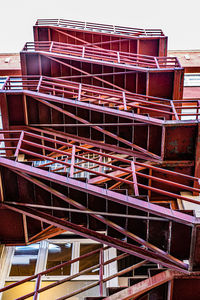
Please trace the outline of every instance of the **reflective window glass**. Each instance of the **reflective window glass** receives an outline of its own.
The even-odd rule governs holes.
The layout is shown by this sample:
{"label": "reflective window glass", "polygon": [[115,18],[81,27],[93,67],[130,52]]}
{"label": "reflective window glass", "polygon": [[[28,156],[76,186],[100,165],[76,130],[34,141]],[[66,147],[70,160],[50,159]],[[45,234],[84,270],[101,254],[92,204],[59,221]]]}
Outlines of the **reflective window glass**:
{"label": "reflective window glass", "polygon": [[39,248],[39,244],[31,244],[33,245],[23,246],[17,246],[15,249],[14,255],[12,261],[10,273],[10,276],[29,276],[34,274],[38,255]]}
{"label": "reflective window glass", "polygon": [[[99,264],[99,252],[93,255],[80,260],[80,266],[79,270],[81,271],[88,268],[96,265]],[[89,253],[93,251],[102,247],[102,245],[100,244],[81,244],[80,247],[80,256],[84,254]],[[99,267],[92,270],[87,272],[83,274],[85,275],[98,275],[99,273]]]}
{"label": "reflective window glass", "polygon": [[[67,242],[65,244],[57,243],[49,243],[48,255],[46,269],[56,266],[65,262],[69,260],[71,260],[72,254],[72,244]],[[48,274],[49,276],[56,275],[70,275],[70,264],[58,269],[57,269],[53,271]]]}

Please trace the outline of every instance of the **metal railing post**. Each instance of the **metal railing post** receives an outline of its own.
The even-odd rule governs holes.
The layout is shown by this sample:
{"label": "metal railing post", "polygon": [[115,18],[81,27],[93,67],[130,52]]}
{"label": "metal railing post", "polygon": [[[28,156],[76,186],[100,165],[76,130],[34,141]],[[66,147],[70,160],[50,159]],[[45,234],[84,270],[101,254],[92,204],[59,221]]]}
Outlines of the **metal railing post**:
{"label": "metal railing post", "polygon": [[135,194],[137,196],[139,196],[139,191],[137,181],[136,173],[135,164],[134,160],[132,161],[131,162],[132,174],[133,178],[133,182]]}
{"label": "metal railing post", "polygon": [[125,92],[122,92],[123,98],[124,110],[127,110],[126,97]]}
{"label": "metal railing post", "polygon": [[180,120],[179,119],[176,109],[174,105],[173,100],[170,100],[170,102],[174,115],[176,120]]}
{"label": "metal railing post", "polygon": [[118,50],[117,53],[117,62],[120,63],[120,54]]}
{"label": "metal railing post", "polygon": [[102,298],[103,294],[103,281],[104,265],[104,255],[103,248],[101,248],[100,251],[99,261],[100,265],[99,278],[99,289],[100,295]]}
{"label": "metal railing post", "polygon": [[76,148],[74,144],[72,147],[71,165],[70,170],[70,177],[73,177],[74,173],[74,169],[75,159],[75,152]]}
{"label": "metal railing post", "polygon": [[53,44],[53,40],[50,44],[49,52],[52,52]]}
{"label": "metal railing post", "polygon": [[85,46],[83,46],[82,51],[82,58],[84,58],[85,52]]}
{"label": "metal railing post", "polygon": [[157,58],[155,56],[154,58],[155,62],[158,69],[160,69],[159,63]]}
{"label": "metal railing post", "polygon": [[81,97],[81,93],[82,85],[83,84],[79,83],[78,96],[78,101],[80,101]]}
{"label": "metal railing post", "polygon": [[41,275],[40,273],[37,277],[35,288],[34,297],[33,295],[33,300],[37,300],[38,298],[38,291],[40,287],[41,279]]}
{"label": "metal railing post", "polygon": [[40,78],[38,82],[37,88],[37,92],[39,92],[39,89],[43,78],[42,77],[41,75]]}
{"label": "metal railing post", "polygon": [[14,156],[17,158],[19,153],[19,151],[21,147],[22,142],[24,137],[24,131],[22,131],[20,135],[20,136],[16,149]]}

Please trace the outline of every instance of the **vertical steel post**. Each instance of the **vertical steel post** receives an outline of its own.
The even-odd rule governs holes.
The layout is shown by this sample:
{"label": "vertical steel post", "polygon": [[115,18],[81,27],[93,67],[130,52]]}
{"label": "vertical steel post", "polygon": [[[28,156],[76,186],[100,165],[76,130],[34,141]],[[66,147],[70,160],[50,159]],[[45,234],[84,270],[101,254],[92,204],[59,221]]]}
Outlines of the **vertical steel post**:
{"label": "vertical steel post", "polygon": [[125,92],[122,92],[123,98],[124,110],[127,110],[126,97]]}
{"label": "vertical steel post", "polygon": [[82,84],[80,82],[78,92],[78,101],[80,101],[81,97]]}
{"label": "vertical steel post", "polygon": [[85,46],[83,46],[82,51],[82,56],[84,59],[85,51]]}
{"label": "vertical steel post", "polygon": [[118,50],[117,55],[117,62],[120,63],[120,54]]}
{"label": "vertical steel post", "polygon": [[131,161],[132,174],[133,178],[134,191],[136,196],[139,196],[139,192],[138,188],[137,179],[135,166],[134,159],[132,160],[134,161]]}
{"label": "vertical steel post", "polygon": [[40,273],[37,277],[35,288],[34,297],[33,295],[33,300],[37,300],[38,298],[38,291],[40,287],[41,279],[41,275]]}
{"label": "vertical steel post", "polygon": [[74,144],[72,147],[71,165],[70,170],[70,177],[73,177],[74,173],[74,169],[75,159],[75,148],[76,148]]}
{"label": "vertical steel post", "polygon": [[100,251],[99,261],[100,265],[99,276],[99,288],[100,296],[103,297],[103,273],[104,269],[103,271],[104,267],[104,255],[103,248],[101,248]]}

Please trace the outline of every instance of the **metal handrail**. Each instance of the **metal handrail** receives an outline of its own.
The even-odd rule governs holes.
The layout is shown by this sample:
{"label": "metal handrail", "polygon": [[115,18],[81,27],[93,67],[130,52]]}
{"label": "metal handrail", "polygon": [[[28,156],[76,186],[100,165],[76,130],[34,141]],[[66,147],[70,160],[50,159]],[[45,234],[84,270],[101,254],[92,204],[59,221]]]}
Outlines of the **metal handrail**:
{"label": "metal handrail", "polygon": [[164,69],[181,68],[181,65],[176,57],[157,57],[155,62],[155,57],[147,55],[130,53],[119,51],[103,49],[104,48],[97,48],[90,46],[77,45],[65,43],[58,42],[42,41],[38,41],[36,42],[27,42],[24,47],[22,51],[30,52],[41,51],[60,54],[65,55],[75,56],[84,59],[100,60],[117,64],[123,64],[132,66],[136,66],[141,68],[154,69]]}
{"label": "metal handrail", "polygon": [[23,76],[21,77],[8,77],[7,81],[1,91],[18,90],[29,90],[38,92],[63,98],[71,99],[74,101],[79,101],[96,105],[106,107],[113,109],[129,111],[134,109],[136,114],[149,114],[150,117],[153,113],[153,117],[162,115],[166,118],[170,119],[174,117],[175,115],[171,102],[171,100],[149,96],[142,95],[128,92],[122,92],[118,90],[114,90],[97,86],[97,87],[89,85],[50,77],[42,76]]}
{"label": "metal handrail", "polygon": [[35,76],[29,75],[27,76],[12,76],[7,78],[0,92],[13,90],[29,90],[59,97],[71,99],[74,101],[80,101],[114,109],[129,111],[134,109],[136,114],[149,114],[150,118],[152,115],[154,118],[162,116],[168,120],[172,119],[177,120],[183,120],[183,118],[187,116],[187,120],[200,119],[200,99],[192,99],[172,100],[128,92],[124,92],[117,90],[96,86],[65,80],[44,76]]}
{"label": "metal handrail", "polygon": [[160,37],[165,36],[162,30],[160,29],[146,29],[136,28],[121,26],[102,24],[95,23],[89,22],[77,21],[61,19],[38,19],[36,22],[35,26],[51,26],[60,27],[79,30],[90,31],[94,31],[106,33],[113,34],[117,35],[118,34],[131,37],[132,36],[136,37],[141,36],[156,36]]}
{"label": "metal handrail", "polygon": [[[88,183],[97,185],[100,182],[104,182],[111,180],[130,185],[136,190],[135,187],[156,193],[156,194],[165,195],[174,199],[179,199],[193,203],[199,204],[198,200],[191,199],[186,196],[179,195],[180,192],[184,190],[186,191],[200,193],[200,188],[195,188],[194,183],[199,187],[199,178],[172,171],[155,166],[152,164],[148,164],[137,162],[133,162],[130,157],[123,158],[116,154],[112,154],[100,151],[98,148],[92,149],[86,148],[76,143],[76,145],[53,138],[53,134],[49,133],[50,137],[41,135],[26,131],[21,132],[20,137],[18,132],[6,131],[0,131],[0,133],[15,137],[14,141],[15,145],[13,148],[14,153],[12,155],[17,157],[20,153],[28,155],[30,161],[39,160],[45,163],[35,167],[39,168],[45,166],[50,167],[49,171],[55,173],[66,168],[71,177],[74,177],[76,170],[97,176],[96,177],[89,179]],[[140,178],[145,178],[164,186],[155,187],[141,182]],[[173,180],[163,178],[166,174],[172,177]],[[54,164],[58,164],[61,166],[58,170],[54,168]],[[120,166],[115,165],[115,161],[120,161]],[[96,157],[96,159],[88,157],[88,154]],[[189,185],[183,184],[186,179],[189,183]],[[94,167],[84,166],[88,164],[92,164]],[[123,178],[129,174],[132,178]],[[54,145],[56,144],[58,148],[56,149],[50,144]],[[42,148],[44,152],[44,154],[39,154]],[[151,174],[150,170],[156,172],[155,174]],[[7,145],[8,141],[5,141],[5,148]],[[144,170],[148,170],[148,173],[142,172]],[[52,155],[45,154],[46,153],[52,153]],[[29,150],[29,146],[31,147],[31,151]],[[62,150],[64,146],[66,149]],[[34,137],[34,143],[32,140]],[[48,146],[45,145],[47,142]]]}
{"label": "metal handrail", "polygon": [[[120,271],[110,276],[106,277],[103,276],[104,270],[103,272],[104,266],[109,264],[125,258],[130,255],[126,253],[123,253],[113,258],[106,261],[104,259],[104,251],[108,250],[111,247],[107,246],[105,247],[101,247],[88,253],[82,255],[74,259],[72,259],[63,263],[36,274],[28,277],[19,281],[6,286],[0,289],[0,293],[2,293],[32,280],[36,280],[35,286],[35,290],[16,299],[17,300],[23,300],[28,298],[34,296],[34,300],[38,299],[38,294],[55,287],[76,278],[85,273],[93,270],[97,268],[101,269],[100,270],[99,275],[99,280],[93,284],[88,285],[84,287],[84,291],[85,291],[95,286],[99,285],[100,296],[103,296],[103,291],[102,284],[112,279],[120,276],[124,274],[140,267],[144,265],[148,261],[144,260],[138,263]],[[70,265],[83,259],[91,257],[99,252],[99,263],[74,274],[66,277],[53,283],[51,283],[47,286],[40,288],[40,284],[43,276],[47,275],[53,271],[63,268],[65,266]],[[74,295],[83,292],[81,288],[73,292]],[[71,293],[59,298],[62,299],[66,299],[70,297]]]}
{"label": "metal handrail", "polygon": [[100,252],[101,249],[106,250],[110,248],[107,245],[106,247],[97,249],[92,251],[92,252],[87,253],[80,256],[76,258],[63,263],[57,265],[39,273],[30,276],[15,283],[13,283],[7,286],[0,289],[0,292],[3,292],[8,290],[21,284],[32,280],[36,278],[40,275],[41,276],[46,275],[56,270],[64,267],[68,265],[76,262],[81,260],[82,259],[89,257],[99,252]]}

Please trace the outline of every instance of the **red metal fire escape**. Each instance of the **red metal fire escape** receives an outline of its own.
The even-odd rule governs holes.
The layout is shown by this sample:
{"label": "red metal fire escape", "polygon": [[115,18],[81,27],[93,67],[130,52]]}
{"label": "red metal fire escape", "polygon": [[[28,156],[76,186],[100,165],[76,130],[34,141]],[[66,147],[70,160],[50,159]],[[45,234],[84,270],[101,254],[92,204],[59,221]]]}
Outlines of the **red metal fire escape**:
{"label": "red metal fire escape", "polygon": [[[63,20],[38,20],[34,28],[34,42],[26,43],[21,53],[22,77],[9,77],[0,91],[0,98],[3,128],[1,132],[0,181],[1,185],[0,226],[1,243],[8,245],[27,245],[56,235],[63,231],[69,231],[118,249],[123,253],[115,261],[130,255],[137,257],[137,263],[113,275],[115,277],[139,267],[147,261],[159,264],[160,268],[150,272],[149,278],[112,295],[103,296],[102,284],[110,279],[103,277],[103,267],[110,262],[104,262],[103,257],[104,247],[100,251],[100,278],[96,285],[100,285],[100,296],[94,299],[194,299],[200,292],[198,287],[200,262],[199,249],[199,230],[200,222],[195,213],[195,205],[199,204],[198,196],[200,192],[199,179],[199,100],[182,100],[184,70],[176,58],[167,56],[167,37],[159,30],[149,30]],[[41,276],[52,270],[48,270],[0,290],[2,292],[27,281],[37,278],[35,292],[17,299],[25,299],[33,295],[36,300],[39,293],[48,288],[40,288]],[[81,292],[75,291],[58,299],[66,299]],[[69,261],[64,264],[70,264],[75,261]],[[73,278],[68,277],[65,282]]]}

